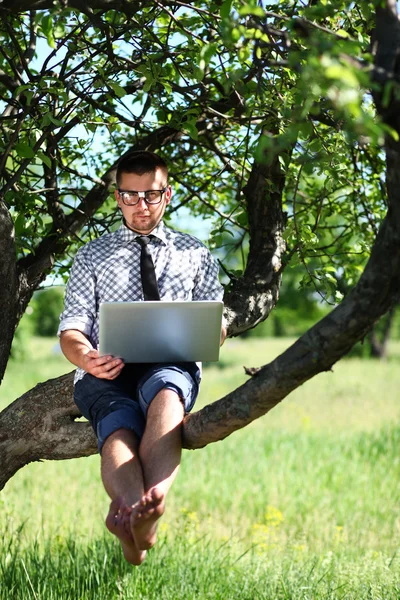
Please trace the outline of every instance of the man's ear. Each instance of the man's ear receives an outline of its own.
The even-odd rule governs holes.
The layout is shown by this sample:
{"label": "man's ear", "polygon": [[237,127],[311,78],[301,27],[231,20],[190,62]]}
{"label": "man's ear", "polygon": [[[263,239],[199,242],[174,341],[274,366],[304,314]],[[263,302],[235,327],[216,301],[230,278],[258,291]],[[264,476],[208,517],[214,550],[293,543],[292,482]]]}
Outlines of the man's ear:
{"label": "man's ear", "polygon": [[117,202],[119,208],[121,208],[121,201],[120,196],[118,190],[115,190],[114,192],[115,198]]}
{"label": "man's ear", "polygon": [[170,203],[172,195],[172,188],[169,184],[168,187],[165,193],[166,203],[167,206]]}

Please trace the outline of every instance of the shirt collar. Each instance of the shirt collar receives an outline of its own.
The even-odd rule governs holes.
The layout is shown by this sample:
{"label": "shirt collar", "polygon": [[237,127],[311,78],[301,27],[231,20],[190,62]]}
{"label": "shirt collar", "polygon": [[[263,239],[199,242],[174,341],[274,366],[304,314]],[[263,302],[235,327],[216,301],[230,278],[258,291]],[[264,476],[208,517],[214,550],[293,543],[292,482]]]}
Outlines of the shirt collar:
{"label": "shirt collar", "polygon": [[[135,240],[135,238],[141,235],[135,232],[125,225],[123,218],[118,232],[121,242],[128,243]],[[149,235],[153,236],[161,241],[165,245],[167,245],[167,238],[165,226],[162,220],[158,225]]]}

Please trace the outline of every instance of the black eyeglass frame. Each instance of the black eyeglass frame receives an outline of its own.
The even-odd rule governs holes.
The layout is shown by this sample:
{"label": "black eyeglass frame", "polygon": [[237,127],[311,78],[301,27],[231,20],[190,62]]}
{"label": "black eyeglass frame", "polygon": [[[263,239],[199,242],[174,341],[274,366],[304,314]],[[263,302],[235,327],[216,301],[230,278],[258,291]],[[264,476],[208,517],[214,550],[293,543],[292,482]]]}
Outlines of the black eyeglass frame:
{"label": "black eyeglass frame", "polygon": [[[118,193],[121,198],[123,203],[127,206],[134,206],[138,204],[142,197],[148,205],[158,205],[162,200],[162,196],[167,190],[169,186],[167,184],[163,189],[153,190],[155,189],[143,191],[129,190],[125,190],[117,189]],[[138,194],[138,198],[136,202],[127,204],[124,199],[123,193]],[[146,194],[150,193],[153,192],[159,192],[161,195],[159,200],[155,201],[150,201],[146,198]],[[141,196],[142,193],[145,196]]]}

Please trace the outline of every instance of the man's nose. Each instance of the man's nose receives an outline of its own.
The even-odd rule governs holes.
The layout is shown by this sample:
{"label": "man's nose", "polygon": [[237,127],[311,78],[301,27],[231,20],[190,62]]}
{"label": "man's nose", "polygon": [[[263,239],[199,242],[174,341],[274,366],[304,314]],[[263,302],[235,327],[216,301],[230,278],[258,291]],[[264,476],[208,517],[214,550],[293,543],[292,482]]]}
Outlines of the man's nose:
{"label": "man's nose", "polygon": [[143,206],[147,208],[148,205],[145,199],[145,198],[144,194],[142,197],[140,194],[139,199],[137,205],[143,208]]}

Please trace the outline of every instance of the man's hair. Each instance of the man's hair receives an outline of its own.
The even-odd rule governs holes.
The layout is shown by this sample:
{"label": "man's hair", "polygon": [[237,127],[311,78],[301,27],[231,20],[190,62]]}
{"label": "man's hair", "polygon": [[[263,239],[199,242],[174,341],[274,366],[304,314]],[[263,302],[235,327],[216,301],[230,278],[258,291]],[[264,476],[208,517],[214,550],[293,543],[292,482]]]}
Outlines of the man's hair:
{"label": "man's hair", "polygon": [[163,159],[155,153],[148,151],[135,151],[123,156],[118,163],[117,167],[116,178],[117,186],[119,186],[123,173],[132,173],[141,176],[149,173],[153,173],[158,169],[162,170],[167,178],[168,174],[168,169],[167,165]]}

